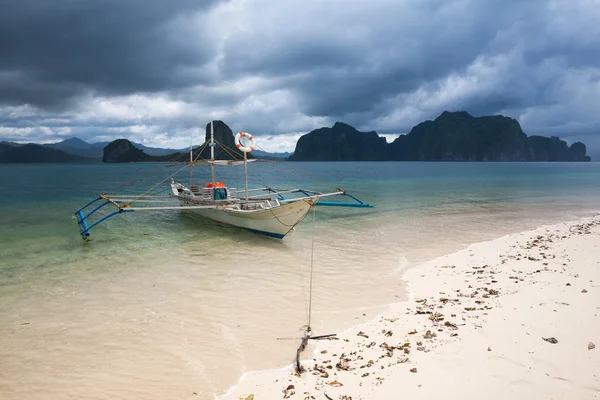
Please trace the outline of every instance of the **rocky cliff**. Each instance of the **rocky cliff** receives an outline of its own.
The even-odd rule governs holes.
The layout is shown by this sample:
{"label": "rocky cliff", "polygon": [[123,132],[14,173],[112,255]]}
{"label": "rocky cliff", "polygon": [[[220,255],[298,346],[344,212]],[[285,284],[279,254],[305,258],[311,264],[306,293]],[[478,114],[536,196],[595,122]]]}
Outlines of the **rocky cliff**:
{"label": "rocky cliff", "polygon": [[298,140],[294,154],[290,156],[290,160],[301,161],[376,161],[385,160],[387,153],[386,149],[387,143],[385,138],[379,137],[376,132],[361,132],[349,125],[337,121],[332,128],[321,128],[304,135]]}
{"label": "rocky cliff", "polygon": [[426,121],[417,125],[406,135],[402,135],[389,145],[389,152],[391,160],[438,161],[524,161],[528,159],[528,148],[527,137],[516,120],[502,116],[492,116],[475,118],[465,112],[445,112],[433,121]]}
{"label": "rocky cliff", "polygon": [[590,161],[590,157],[586,156],[586,145],[580,142],[576,142],[569,146],[567,145],[566,141],[561,140],[557,137],[552,137],[532,136],[528,138],[529,146],[529,159],[532,161]]}
{"label": "rocky cliff", "polygon": [[[172,161],[174,160],[183,161],[189,161],[189,153],[185,152],[177,152],[170,154],[158,156],[152,156],[147,154],[142,150],[136,147],[133,143],[126,139],[118,139],[108,144],[104,149],[103,162],[111,163],[126,162]],[[234,136],[232,130],[222,121],[213,121],[215,145],[215,159],[224,160],[229,160],[234,159],[239,160],[243,159],[243,154],[235,145]],[[199,147],[203,150],[197,160],[210,159],[210,148],[207,142],[210,142],[210,122],[206,127],[205,142]],[[194,158],[198,156],[197,147],[194,151]],[[251,154],[248,154],[248,158],[252,158]]]}
{"label": "rocky cliff", "polygon": [[[222,121],[218,120],[213,121],[214,139],[216,143],[215,150],[215,159],[226,160],[230,160],[234,159],[239,160],[243,159],[243,153],[236,147],[233,132],[229,126]],[[210,122],[206,126],[205,143],[199,147],[203,148],[200,159],[210,159],[210,147],[207,145],[210,140]],[[252,158],[251,153],[249,153],[247,158]]]}
{"label": "rocky cliff", "polygon": [[146,154],[141,150],[137,148],[127,139],[118,139],[111,142],[104,148],[102,161],[106,163],[138,162],[146,161],[150,161],[152,157]]}
{"label": "rocky cliff", "polygon": [[433,121],[425,121],[412,128],[408,134],[402,135],[389,144],[374,132],[360,132],[348,125],[338,122],[331,128],[321,128],[302,136],[298,141],[295,152],[289,159],[296,161],[360,161],[373,160],[408,161],[590,161],[583,143],[577,142],[569,147],[565,142],[556,137],[527,136],[515,119],[499,115],[495,116],[474,117],[465,112],[450,112],[446,111]]}

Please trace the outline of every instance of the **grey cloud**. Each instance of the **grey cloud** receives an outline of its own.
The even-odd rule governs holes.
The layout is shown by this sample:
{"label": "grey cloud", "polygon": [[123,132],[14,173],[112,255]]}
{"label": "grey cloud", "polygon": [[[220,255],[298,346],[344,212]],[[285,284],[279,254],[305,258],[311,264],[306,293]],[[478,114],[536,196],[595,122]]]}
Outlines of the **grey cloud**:
{"label": "grey cloud", "polygon": [[[565,96],[561,74],[571,68],[582,68],[600,65],[600,52],[594,51],[600,44],[597,36],[590,36],[588,32],[578,33],[577,15],[570,15],[556,8],[556,4],[540,1],[475,1],[454,3],[431,1],[421,3],[418,15],[411,22],[398,17],[399,9],[391,3],[377,10],[381,2],[365,7],[365,13],[337,16],[316,14],[314,18],[324,18],[333,22],[325,28],[319,23],[300,18],[282,18],[286,24],[274,35],[272,26],[258,26],[256,31],[241,31],[228,37],[221,71],[231,80],[245,75],[260,74],[278,77],[286,88],[294,91],[304,114],[352,122],[384,116],[399,108],[412,106],[401,101],[387,101],[401,94],[437,85],[451,74],[471,74],[466,68],[480,57],[490,59],[497,55],[508,57],[506,69],[497,71],[498,77],[495,87],[440,106],[434,110],[426,110],[433,117],[445,109],[465,109],[476,115],[515,111],[514,117],[528,107],[544,107],[563,102]],[[392,127],[388,131],[409,130],[413,121],[406,121],[403,125]],[[366,37],[359,36],[353,41],[351,31],[360,30],[368,26]],[[299,37],[298,25],[308,24]],[[248,25],[257,22],[250,14]],[[577,10],[577,4],[571,3],[570,7]]]}
{"label": "grey cloud", "polygon": [[[460,18],[466,22],[443,19],[450,15],[460,14],[462,10],[454,11],[442,6],[448,2],[431,1],[421,4],[417,22],[398,19],[401,10],[390,1],[386,7],[373,5],[370,13],[340,16],[324,15],[333,22],[324,26],[315,22],[318,28],[313,28],[311,22],[304,19],[285,18],[276,35],[271,33],[274,28],[266,28],[266,34],[260,27],[255,31],[240,31],[237,36],[229,36],[225,46],[225,56],[221,64],[224,75],[231,79],[250,74],[263,74],[279,77],[303,99],[303,111],[310,115],[326,116],[368,111],[375,104],[391,95],[416,89],[422,84],[445,75],[473,61],[495,34],[495,25],[489,23],[489,17],[477,13],[480,2],[473,2],[472,16]],[[366,30],[363,35],[352,32]],[[494,11],[482,9],[485,14]],[[323,15],[313,15],[316,20]],[[333,6],[329,11],[337,12]]]}
{"label": "grey cloud", "polygon": [[[72,0],[26,0],[0,6],[0,103],[38,105],[37,116],[11,117],[0,108],[0,125],[19,127],[47,126],[52,128],[69,127],[78,135],[86,135],[86,121],[81,120],[82,95],[107,97],[140,93],[149,96],[157,95],[184,102],[190,109],[173,117],[148,115],[145,122],[168,136],[202,127],[212,117],[265,134],[306,131],[340,120],[364,129],[387,133],[406,132],[423,119],[432,119],[445,110],[465,110],[474,115],[502,114],[521,119],[527,134],[558,134],[565,137],[587,137],[592,143],[598,132],[595,113],[600,104],[600,93],[592,89],[600,80],[600,11],[585,1],[553,2],[538,0],[469,0],[459,1],[433,0],[357,2],[331,1],[276,2],[257,0],[250,2],[233,1],[220,8],[222,2],[115,0],[84,2]],[[121,128],[144,123],[141,119],[99,119],[88,121],[90,134],[97,136],[102,128]],[[199,11],[210,17],[200,20],[188,17]],[[459,81],[456,87],[447,83],[450,78]]]}
{"label": "grey cloud", "polygon": [[0,2],[0,72],[17,73],[21,75],[19,79],[7,81],[0,78],[0,102],[13,104],[29,103],[46,107],[62,103],[86,88],[101,93],[129,93],[139,91],[156,91],[188,83],[178,82],[174,73],[177,66],[202,64],[212,56],[208,45],[203,52],[189,52],[181,43],[173,40],[168,22],[179,15],[195,10],[199,7],[208,8],[213,1],[194,2],[190,0],[160,1],[126,0],[85,1],[71,0],[50,1],[42,0],[14,0]]}

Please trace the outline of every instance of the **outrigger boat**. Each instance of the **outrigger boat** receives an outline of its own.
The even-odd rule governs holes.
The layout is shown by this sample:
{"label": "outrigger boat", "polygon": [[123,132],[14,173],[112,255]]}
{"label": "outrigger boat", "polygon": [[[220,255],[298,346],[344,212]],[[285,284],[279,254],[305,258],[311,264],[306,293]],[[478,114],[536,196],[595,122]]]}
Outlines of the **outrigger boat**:
{"label": "outrigger boat", "polygon": [[[210,140],[203,144],[210,146],[210,160],[197,161],[202,149],[194,160],[193,148],[190,148],[190,161],[185,163],[190,169],[190,178],[187,186],[172,179],[177,172],[145,192],[137,195],[123,195],[103,193],[78,210],[74,214],[79,226],[81,236],[86,240],[90,235],[90,230],[115,215],[132,212],[166,210],[188,210],[214,221],[238,227],[277,238],[283,238],[301,222],[313,206],[368,207],[372,207],[341,189],[326,193],[301,188],[277,189],[264,185],[257,188],[248,189],[248,163],[257,161],[246,156],[256,148],[255,138],[247,132],[239,132],[235,137],[235,145],[243,154],[243,160],[215,160],[215,146],[213,123],[211,120]],[[215,179],[215,165],[244,165],[244,178],[245,186],[242,197],[237,190]],[[200,164],[209,165],[211,169],[211,181],[200,187],[193,182],[193,167]],[[170,178],[170,194],[161,196],[151,195],[151,191]],[[349,198],[352,202],[332,201],[325,201],[321,199],[338,196]],[[97,212],[107,205],[117,207],[112,212],[98,216]],[[167,205],[155,205],[164,202],[171,203]],[[171,204],[175,198],[177,204]]]}

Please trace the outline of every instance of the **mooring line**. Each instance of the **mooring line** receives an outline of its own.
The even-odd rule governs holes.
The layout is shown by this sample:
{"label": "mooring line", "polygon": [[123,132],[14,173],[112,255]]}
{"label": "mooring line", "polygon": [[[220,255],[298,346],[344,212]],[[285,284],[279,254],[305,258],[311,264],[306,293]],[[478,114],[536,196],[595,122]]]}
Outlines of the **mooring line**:
{"label": "mooring line", "polygon": [[296,374],[301,375],[304,369],[300,363],[300,355],[307,345],[309,340],[329,339],[337,335],[335,333],[331,334],[312,336],[311,317],[312,319],[312,300],[313,282],[314,260],[314,248],[316,225],[315,227],[316,213],[316,203],[312,205],[313,211],[313,227],[311,247],[310,279],[309,286],[308,324],[300,345],[297,350],[295,364]]}
{"label": "mooring line", "polygon": [[315,229],[315,225],[316,205],[312,205],[313,213],[312,239],[311,246],[311,263],[310,272],[309,295],[309,299],[308,330],[312,329],[311,328],[312,304],[312,297],[313,281],[314,259],[314,249]]}

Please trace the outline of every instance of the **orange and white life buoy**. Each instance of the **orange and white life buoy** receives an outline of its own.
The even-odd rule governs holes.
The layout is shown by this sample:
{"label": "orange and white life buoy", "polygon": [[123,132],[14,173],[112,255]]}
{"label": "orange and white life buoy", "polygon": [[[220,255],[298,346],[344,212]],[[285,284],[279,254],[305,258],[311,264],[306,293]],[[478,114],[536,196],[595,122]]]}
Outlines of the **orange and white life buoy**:
{"label": "orange and white life buoy", "polygon": [[[238,149],[239,149],[243,152],[248,153],[254,150],[256,146],[255,140],[254,139],[252,135],[246,132],[241,131],[236,134],[235,139],[235,143]],[[241,144],[241,138],[244,137],[250,142],[250,146],[245,146]]]}

